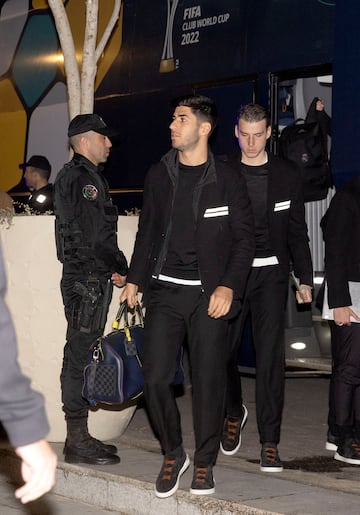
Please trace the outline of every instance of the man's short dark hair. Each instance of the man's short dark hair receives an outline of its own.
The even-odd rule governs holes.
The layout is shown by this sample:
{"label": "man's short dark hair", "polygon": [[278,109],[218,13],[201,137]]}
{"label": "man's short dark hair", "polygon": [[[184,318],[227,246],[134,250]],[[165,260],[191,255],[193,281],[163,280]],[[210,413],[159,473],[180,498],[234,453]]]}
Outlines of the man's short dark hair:
{"label": "man's short dark hair", "polygon": [[250,123],[259,122],[265,119],[266,123],[266,128],[270,126],[270,117],[268,111],[262,106],[258,104],[254,103],[250,103],[240,107],[237,116],[236,120],[236,124],[238,124],[240,119]]}
{"label": "man's short dark hair", "polygon": [[45,170],[40,168],[33,167],[33,168],[41,177],[47,181],[49,181],[49,180],[51,173],[49,170]]}
{"label": "man's short dark hair", "polygon": [[201,95],[187,95],[176,98],[171,105],[175,108],[180,106],[189,107],[194,115],[202,121],[210,122],[211,127],[211,134],[215,128],[217,124],[217,117],[218,119],[217,109],[215,103],[211,98]]}

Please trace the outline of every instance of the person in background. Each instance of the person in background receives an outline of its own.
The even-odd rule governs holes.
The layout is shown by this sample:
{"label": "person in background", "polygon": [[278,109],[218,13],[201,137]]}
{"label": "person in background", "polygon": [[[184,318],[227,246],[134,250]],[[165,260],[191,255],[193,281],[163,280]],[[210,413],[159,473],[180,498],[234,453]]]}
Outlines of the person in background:
{"label": "person in background", "polygon": [[325,279],[327,287],[327,294],[329,308],[333,309],[333,320],[329,320],[331,332],[332,352],[332,371],[329,415],[335,418],[335,423],[329,424],[327,448],[332,444],[335,451],[334,458],[340,461],[360,466],[360,308],[351,305],[356,304],[350,293],[349,281],[359,284],[360,293],[360,245],[358,235],[360,231],[360,177],[357,176],[336,192],[321,222],[325,246]]}
{"label": "person in background", "polygon": [[230,327],[231,355],[228,367],[227,400],[226,414],[221,442],[221,451],[227,455],[235,454],[241,446],[241,431],[247,420],[248,412],[242,398],[241,380],[238,368],[238,354],[245,323],[251,315],[252,332],[256,358],[256,413],[261,446],[260,469],[265,472],[275,472],[284,470],[278,452],[284,396],[285,360],[285,315],[289,281],[290,262],[298,281],[297,302],[310,303],[312,299],[313,271],[305,215],[302,187],[301,174],[294,163],[271,155],[266,149],[266,143],[271,134],[271,127],[267,111],[259,104],[248,104],[240,109],[235,127],[235,133],[239,146],[239,152],[228,161],[246,182],[254,214],[256,248],[255,255],[247,284],[243,306],[240,316],[233,320]]}
{"label": "person in background", "polygon": [[[327,437],[325,445],[325,449],[331,451],[336,451],[339,440],[339,429],[337,429],[335,412],[333,374],[331,374],[329,389],[329,406],[327,423],[328,423]],[[321,127],[321,131],[324,136],[324,147],[327,154],[328,152],[328,136],[331,136],[331,118],[325,110],[325,103],[322,98],[316,97],[315,110],[313,109],[309,115],[310,122],[318,122]],[[336,339],[336,328],[333,322],[329,324],[331,336],[331,346],[332,364],[333,364],[335,355],[336,347],[335,343]],[[322,308],[324,290],[322,286],[318,292],[317,303],[320,309]],[[333,187],[333,182],[331,179],[331,184]]]}
{"label": "person in background", "polygon": [[46,212],[53,213],[53,185],[49,182],[51,171],[51,166],[48,160],[45,156],[38,155],[34,155],[25,163],[18,166],[24,169],[24,179],[31,193],[30,197],[28,199],[27,204],[34,214],[42,214]]}
{"label": "person in background", "polygon": [[0,244],[0,351],[1,355],[0,366],[0,420],[8,436],[10,443],[21,460],[21,473],[25,484],[16,490],[15,495],[23,503],[27,503],[38,498],[50,490],[55,483],[55,478],[57,458],[46,439],[49,431],[49,427],[44,405],[44,399],[42,395],[31,388],[29,379],[22,372],[17,361],[17,344],[15,331],[10,313],[5,301],[6,289],[6,277],[2,249]]}
{"label": "person in background", "polygon": [[226,365],[229,351],[227,337],[228,319],[235,315],[239,310],[254,251],[253,218],[244,180],[224,163],[215,159],[209,147],[209,138],[216,125],[216,106],[209,97],[189,95],[176,100],[170,126],[172,148],[146,175],[144,189],[144,201],[127,283],[121,297],[131,308],[138,302],[137,295],[139,287],[143,290],[146,308],[143,362],[145,399],[150,418],[164,456],[163,464],[155,484],[155,495],[163,499],[177,492],[180,477],[190,465],[190,459],[183,447],[180,415],[174,395],[173,385],[179,351],[187,334],[191,375],[195,439],[194,472],[190,492],[199,495],[212,494],[215,490],[213,470],[218,454],[224,406],[224,394],[226,382]]}
{"label": "person in background", "polygon": [[[315,113],[312,113],[308,116],[310,117],[310,121],[317,121],[322,127],[323,133],[331,137],[331,117],[327,113],[325,109],[325,101],[321,98],[317,97],[317,100],[315,104]],[[327,143],[325,143],[326,152],[327,150]],[[315,119],[311,119],[312,115]]]}
{"label": "person in background", "polygon": [[61,289],[66,318],[68,323],[61,375],[61,385],[63,408],[67,426],[67,435],[64,448],[65,461],[69,463],[84,463],[102,465],[119,463],[120,459],[115,446],[101,442],[89,434],[87,425],[89,405],[82,396],[83,371],[90,346],[103,334],[114,285],[121,288],[125,283],[127,271],[127,261],[122,251],[118,248],[117,239],[118,212],[111,199],[107,182],[102,173],[102,164],[107,161],[112,144],[109,138],[114,133],[97,114],[82,114],[76,116],[70,123],[68,129],[69,142],[74,152],[73,158],[57,175],[54,186],[55,235],[58,259],[63,265]]}

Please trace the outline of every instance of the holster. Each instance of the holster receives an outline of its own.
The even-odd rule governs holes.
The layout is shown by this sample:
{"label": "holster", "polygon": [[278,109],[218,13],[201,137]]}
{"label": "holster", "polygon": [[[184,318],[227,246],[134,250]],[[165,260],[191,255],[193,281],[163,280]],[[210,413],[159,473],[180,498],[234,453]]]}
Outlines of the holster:
{"label": "holster", "polygon": [[80,302],[75,304],[78,306],[73,310],[72,324],[73,328],[86,333],[98,332],[102,333],[104,329],[107,317],[108,307],[111,300],[112,288],[111,280],[109,278],[103,291],[101,281],[95,277],[87,280],[84,284],[80,282],[75,282],[74,287],[74,292],[80,296]]}

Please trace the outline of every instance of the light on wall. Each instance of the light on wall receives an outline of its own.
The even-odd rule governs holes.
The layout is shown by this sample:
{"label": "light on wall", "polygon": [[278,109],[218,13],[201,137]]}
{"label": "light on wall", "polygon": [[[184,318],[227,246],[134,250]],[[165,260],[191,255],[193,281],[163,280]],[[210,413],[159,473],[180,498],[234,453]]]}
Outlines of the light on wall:
{"label": "light on wall", "polygon": [[292,342],[294,343],[290,344],[290,347],[295,350],[304,350],[306,347],[306,343],[302,342]]}

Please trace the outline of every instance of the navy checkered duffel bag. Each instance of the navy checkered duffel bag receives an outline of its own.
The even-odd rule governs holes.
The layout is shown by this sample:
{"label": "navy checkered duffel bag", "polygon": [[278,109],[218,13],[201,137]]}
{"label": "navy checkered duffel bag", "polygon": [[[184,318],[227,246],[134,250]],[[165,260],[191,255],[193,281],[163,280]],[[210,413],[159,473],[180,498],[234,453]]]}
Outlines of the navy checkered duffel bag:
{"label": "navy checkered duffel bag", "polygon": [[[84,378],[82,396],[92,405],[99,403],[120,404],[137,399],[142,394],[143,384],[143,379],[141,357],[144,324],[142,308],[137,305],[129,323],[127,302],[121,304],[113,325],[113,331],[109,334],[100,338],[90,348],[84,372]],[[124,321],[124,327],[119,328],[122,317]]]}

